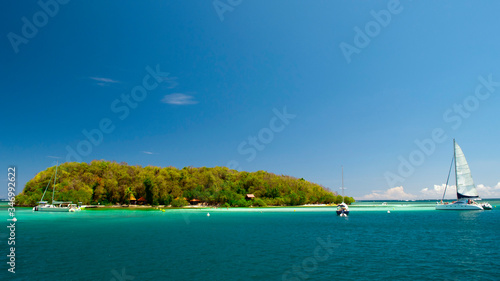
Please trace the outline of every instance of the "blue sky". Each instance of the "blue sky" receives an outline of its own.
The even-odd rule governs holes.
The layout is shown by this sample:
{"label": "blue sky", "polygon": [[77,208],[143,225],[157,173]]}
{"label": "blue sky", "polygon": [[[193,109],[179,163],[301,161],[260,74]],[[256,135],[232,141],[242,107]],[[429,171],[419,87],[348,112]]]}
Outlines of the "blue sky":
{"label": "blue sky", "polygon": [[[341,164],[345,172],[346,194],[359,199],[403,199],[438,198],[446,178],[453,151],[452,139],[456,138],[467,157],[481,197],[500,197],[500,151],[499,147],[500,63],[497,13],[500,3],[493,1],[294,1],[62,1],[48,0],[22,2],[9,0],[1,2],[0,83],[3,105],[0,115],[0,161],[7,178],[7,167],[16,166],[18,190],[38,172],[60,161],[106,159],[135,165],[176,166],[229,166],[248,171],[261,170],[303,178],[338,191],[341,184]],[[6,187],[0,190],[0,198],[8,195]]]}

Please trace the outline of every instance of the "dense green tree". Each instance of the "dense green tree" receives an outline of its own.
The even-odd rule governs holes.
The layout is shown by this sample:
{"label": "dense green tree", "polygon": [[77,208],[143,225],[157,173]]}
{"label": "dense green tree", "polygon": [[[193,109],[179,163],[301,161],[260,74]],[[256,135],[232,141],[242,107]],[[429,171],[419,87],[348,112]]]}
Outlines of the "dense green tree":
{"label": "dense green tree", "polygon": [[171,203],[171,206],[174,207],[183,207],[188,205],[189,204],[186,199],[182,198],[178,198],[174,199]]}
{"label": "dense green tree", "polygon": [[354,198],[346,196],[344,198],[344,202],[349,205],[355,202]]}
{"label": "dense green tree", "polygon": [[253,199],[252,205],[258,207],[264,207],[268,205],[262,200],[263,199],[258,198],[254,200]]}
{"label": "dense green tree", "polygon": [[[58,168],[54,196],[54,200],[64,200],[89,204],[127,204],[131,194],[137,198],[145,197],[148,203],[154,205],[159,204],[177,206],[188,204],[189,200],[196,199],[212,205],[227,206],[266,206],[300,205],[311,203],[321,203],[325,204],[338,203],[342,201],[342,197],[317,184],[312,183],[305,180],[283,175],[277,175],[263,171],[251,172],[240,172],[223,167],[202,168],[187,167],[180,169],[173,167],[130,166],[125,163],[102,161],[93,161],[89,164],[73,162],[61,164]],[[35,205],[42,197],[43,193],[47,189],[44,200],[49,200],[52,196],[55,167],[51,167],[39,173],[25,185],[24,191],[15,198],[18,205]],[[247,193],[253,193],[257,199],[249,201],[244,199]],[[349,204],[355,201],[350,197],[345,197],[344,201]]]}
{"label": "dense green tree", "polygon": [[149,177],[144,180],[145,194],[145,198],[148,204],[152,204],[153,202],[153,188],[152,183],[150,178]]}

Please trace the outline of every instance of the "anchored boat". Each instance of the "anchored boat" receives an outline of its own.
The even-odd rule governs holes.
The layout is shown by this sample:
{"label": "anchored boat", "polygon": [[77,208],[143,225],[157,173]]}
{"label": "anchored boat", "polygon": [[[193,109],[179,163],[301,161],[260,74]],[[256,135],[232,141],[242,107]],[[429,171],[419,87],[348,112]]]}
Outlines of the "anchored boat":
{"label": "anchored boat", "polygon": [[[488,203],[480,203],[476,202],[482,199],[479,196],[471,174],[469,166],[462,150],[458,144],[453,139],[454,145],[454,154],[450,168],[442,200],[436,204],[436,210],[478,210],[491,209],[491,205]],[[449,178],[454,164],[455,169],[456,189],[457,200],[451,203],[443,202],[443,201],[448,185]]]}
{"label": "anchored boat", "polygon": [[342,188],[341,186],[342,192],[342,203],[339,204],[338,203],[336,212],[338,216],[340,216],[347,217],[349,214],[349,209],[347,205],[344,201],[344,189],[343,170],[343,165],[342,167]]}
{"label": "anchored boat", "polygon": [[[73,212],[81,210],[81,208],[75,204],[72,203],[72,201],[54,201],[55,184],[56,184],[58,164],[57,163],[56,169],[54,174],[49,181],[40,201],[38,202],[38,206],[33,207],[33,211],[50,212]],[[42,201],[48,188],[52,182],[52,177],[54,177],[53,186],[52,199],[52,203],[48,205],[48,201]]]}

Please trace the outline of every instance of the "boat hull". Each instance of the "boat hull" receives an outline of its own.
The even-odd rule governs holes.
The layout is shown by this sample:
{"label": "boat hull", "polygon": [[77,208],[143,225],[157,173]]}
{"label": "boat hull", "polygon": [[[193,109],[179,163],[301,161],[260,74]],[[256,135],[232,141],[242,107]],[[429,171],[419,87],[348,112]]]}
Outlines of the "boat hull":
{"label": "boat hull", "polygon": [[348,215],[349,215],[349,211],[347,210],[348,211],[342,210],[337,210],[336,212],[338,216],[339,214],[339,216],[343,214]]}
{"label": "boat hull", "polygon": [[483,207],[479,205],[473,204],[437,204],[435,209],[438,210],[453,210],[457,211],[464,210],[483,210]]}
{"label": "boat hull", "polygon": [[68,208],[60,208],[57,207],[53,208],[38,208],[38,211],[43,212],[68,212],[72,209]]}

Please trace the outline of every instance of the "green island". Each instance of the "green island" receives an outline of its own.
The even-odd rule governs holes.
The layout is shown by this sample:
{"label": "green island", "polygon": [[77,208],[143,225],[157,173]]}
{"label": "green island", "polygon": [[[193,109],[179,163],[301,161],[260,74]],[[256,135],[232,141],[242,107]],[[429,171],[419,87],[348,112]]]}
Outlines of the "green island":
{"label": "green island", "polygon": [[[100,160],[95,160],[90,163],[67,162],[58,166],[54,196],[54,200],[80,202],[86,205],[100,205],[104,206],[137,204],[136,198],[142,199],[142,204],[154,206],[161,205],[175,207],[181,207],[195,203],[199,205],[228,207],[271,206],[294,206],[308,204],[329,204],[342,202],[342,196],[320,185],[305,180],[283,175],[278,175],[264,171],[248,172],[232,170],[226,167],[201,168],[187,167],[180,169],[174,167],[132,166],[125,163],[119,163]],[[50,180],[55,173],[56,165],[38,173],[34,178],[27,182],[22,193],[16,196],[16,206],[35,206],[48,186],[44,200],[52,198],[53,189]],[[354,198],[345,196],[344,201],[348,204],[354,202]]]}

